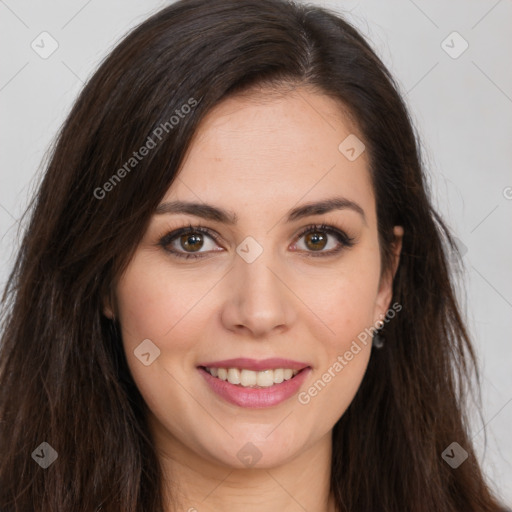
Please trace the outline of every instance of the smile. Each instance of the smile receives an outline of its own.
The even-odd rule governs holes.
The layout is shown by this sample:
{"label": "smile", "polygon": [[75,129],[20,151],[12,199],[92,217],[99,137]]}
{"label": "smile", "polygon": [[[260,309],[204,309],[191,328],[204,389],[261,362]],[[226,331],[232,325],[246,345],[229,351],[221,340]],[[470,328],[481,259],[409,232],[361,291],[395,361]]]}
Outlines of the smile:
{"label": "smile", "polygon": [[205,381],[209,392],[223,401],[239,407],[248,408],[265,408],[279,405],[297,394],[312,370],[309,366],[301,369],[277,368],[257,371],[241,368],[222,368],[199,366],[198,370]]}
{"label": "smile", "polygon": [[261,371],[255,371],[247,369],[231,368],[211,368],[205,367],[204,369],[211,375],[216,378],[234,385],[238,385],[247,388],[267,388],[292,379],[300,371],[287,368],[283,368],[269,369]]}

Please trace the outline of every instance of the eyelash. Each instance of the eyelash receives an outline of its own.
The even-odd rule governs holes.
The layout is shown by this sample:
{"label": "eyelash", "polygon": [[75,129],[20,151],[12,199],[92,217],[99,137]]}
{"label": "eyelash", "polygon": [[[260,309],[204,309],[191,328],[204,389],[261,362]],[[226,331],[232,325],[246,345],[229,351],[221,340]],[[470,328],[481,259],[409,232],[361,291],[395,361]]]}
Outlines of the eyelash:
{"label": "eyelash", "polygon": [[[181,258],[187,259],[191,258],[195,259],[205,257],[208,252],[198,253],[185,253],[169,249],[168,246],[177,238],[183,235],[200,233],[211,237],[215,242],[219,243],[217,235],[209,229],[201,226],[192,226],[190,223],[188,226],[175,230],[166,234],[159,240],[158,245],[172,255]],[[307,252],[307,256],[316,257],[324,257],[333,256],[339,253],[345,248],[351,248],[355,243],[355,238],[349,236],[342,231],[332,226],[324,224],[312,224],[305,227],[297,236],[297,241],[301,239],[305,234],[312,232],[321,231],[334,236],[341,245],[336,249],[330,251],[317,253],[311,252]]]}

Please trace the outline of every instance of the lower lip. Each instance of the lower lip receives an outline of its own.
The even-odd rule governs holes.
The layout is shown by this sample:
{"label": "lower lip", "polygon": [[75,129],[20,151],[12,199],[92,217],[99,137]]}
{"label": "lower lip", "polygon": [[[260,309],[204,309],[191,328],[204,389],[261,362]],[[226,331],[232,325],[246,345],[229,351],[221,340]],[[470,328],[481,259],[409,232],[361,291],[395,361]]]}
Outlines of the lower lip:
{"label": "lower lip", "polygon": [[310,367],[303,369],[292,378],[281,383],[263,388],[246,388],[239,385],[235,385],[212,376],[208,371],[201,367],[197,368],[205,379],[210,388],[218,395],[230,403],[240,407],[255,408],[263,408],[278,405],[296,394],[311,370]]}

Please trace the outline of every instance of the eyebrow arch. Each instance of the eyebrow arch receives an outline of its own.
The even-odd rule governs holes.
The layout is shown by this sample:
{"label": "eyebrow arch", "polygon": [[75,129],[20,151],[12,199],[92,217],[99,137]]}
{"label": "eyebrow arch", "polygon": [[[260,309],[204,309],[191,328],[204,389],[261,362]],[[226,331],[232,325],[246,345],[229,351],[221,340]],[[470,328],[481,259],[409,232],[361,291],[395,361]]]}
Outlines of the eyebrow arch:
{"label": "eyebrow arch", "polygon": [[[238,217],[236,213],[204,203],[199,203],[179,201],[173,201],[160,204],[156,209],[156,215],[167,214],[187,214],[211,220],[230,225],[235,225],[238,221]],[[288,213],[287,222],[291,222],[308,216],[319,215],[335,210],[340,210],[349,209],[359,213],[367,226],[367,221],[364,210],[360,205],[353,201],[343,197],[334,197],[321,201],[308,203],[295,208]]]}

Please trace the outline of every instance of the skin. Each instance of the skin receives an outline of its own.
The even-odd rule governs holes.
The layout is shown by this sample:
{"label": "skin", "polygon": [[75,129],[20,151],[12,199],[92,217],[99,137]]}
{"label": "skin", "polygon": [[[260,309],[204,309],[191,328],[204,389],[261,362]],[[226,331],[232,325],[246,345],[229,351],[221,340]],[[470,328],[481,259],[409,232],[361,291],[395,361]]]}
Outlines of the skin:
{"label": "skin", "polygon": [[[282,95],[267,90],[264,101],[259,91],[228,98],[215,107],[203,121],[194,138],[179,175],[162,199],[203,202],[231,210],[239,216],[236,227],[186,214],[155,214],[130,264],[116,284],[114,304],[105,303],[105,315],[120,319],[124,346],[131,373],[150,410],[149,424],[164,471],[168,494],[180,499],[179,510],[250,512],[265,510],[334,512],[334,502],[329,490],[332,427],[347,409],[363,379],[372,349],[370,340],[326,386],[306,404],[299,403],[297,395],[276,406],[263,409],[240,408],[225,401],[211,391],[196,368],[200,362],[238,357],[283,357],[309,363],[313,370],[300,391],[306,390],[346,352],[358,335],[385,315],[391,304],[393,278],[401,251],[402,227],[396,226],[395,263],[391,273],[381,275],[375,199],[371,184],[366,151],[350,162],[337,147],[351,133],[363,138],[334,100],[312,90],[299,88]],[[161,236],[189,224],[207,227],[219,235],[219,242],[203,234],[202,259],[181,259],[158,245]],[[284,219],[290,208],[340,195],[361,205],[367,222],[354,210],[342,209],[289,222]],[[338,228],[357,240],[355,245],[330,256],[307,257],[319,246],[324,255],[340,245],[334,235],[320,232],[328,237],[326,246],[296,236],[310,224],[325,224]],[[133,353],[143,339],[150,339],[160,350],[160,356],[146,367]],[[252,264],[245,261],[235,250],[250,235],[264,250]],[[239,450],[250,441],[262,453],[258,463],[249,468],[236,457]],[[171,246],[184,254],[195,250],[182,246],[179,235]]]}

